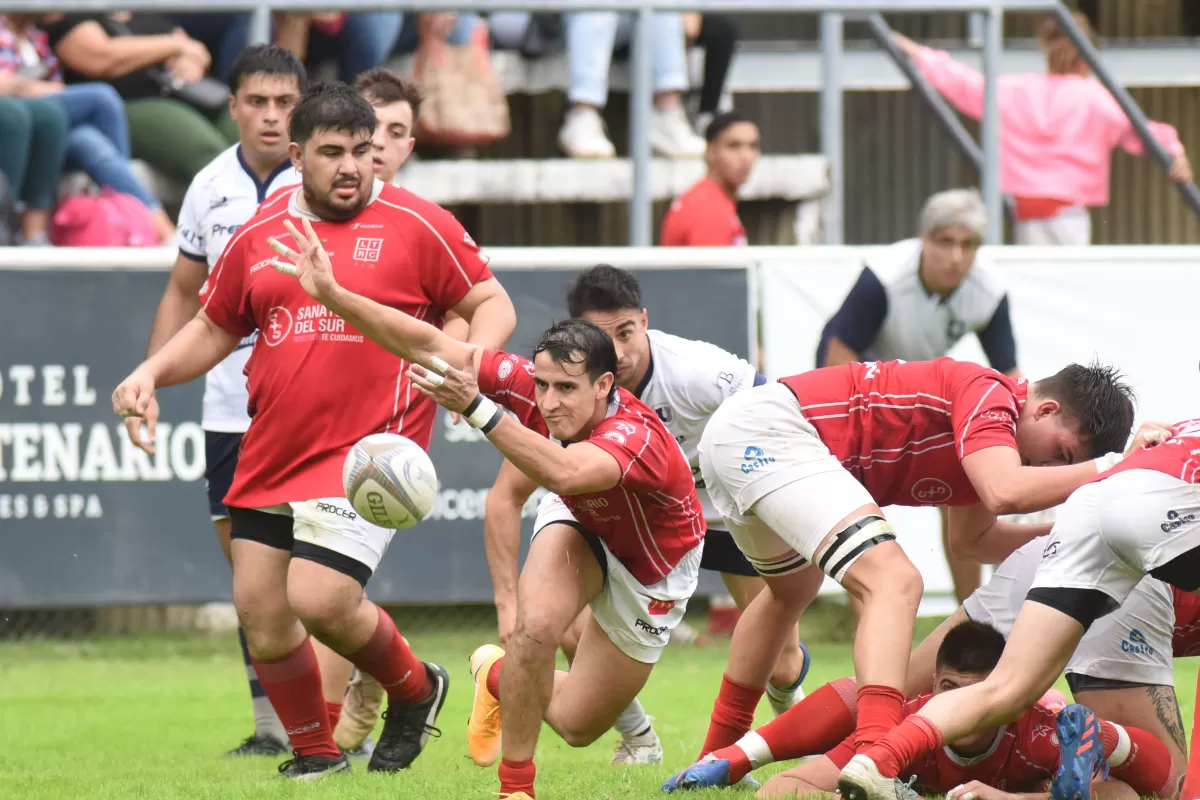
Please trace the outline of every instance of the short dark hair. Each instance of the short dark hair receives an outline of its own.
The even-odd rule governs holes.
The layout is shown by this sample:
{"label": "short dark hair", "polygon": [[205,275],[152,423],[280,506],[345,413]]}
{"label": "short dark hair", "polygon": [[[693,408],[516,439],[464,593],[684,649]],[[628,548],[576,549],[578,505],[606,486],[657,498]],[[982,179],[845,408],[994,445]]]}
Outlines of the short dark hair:
{"label": "short dark hair", "polygon": [[938,650],[936,660],[936,669],[949,669],[962,674],[988,674],[996,667],[1004,650],[1006,642],[1004,635],[992,625],[982,622],[968,619],[955,626],[947,633]]}
{"label": "short dark hair", "polygon": [[414,82],[407,80],[396,73],[383,67],[378,67],[360,74],[355,81],[355,87],[369,102],[384,105],[400,102],[408,103],[412,110],[414,129],[425,97],[422,89]]}
{"label": "short dark hair", "polygon": [[556,363],[584,365],[593,384],[606,373],[614,374],[614,382],[608,396],[610,402],[617,392],[615,378],[617,367],[617,358],[613,341],[605,331],[593,323],[578,319],[558,321],[543,333],[533,351],[534,357],[543,352],[547,353]]}
{"label": "short dark hair", "polygon": [[303,64],[291,51],[273,44],[256,44],[244,48],[236,57],[230,69],[228,83],[234,93],[238,91],[244,78],[256,74],[285,76],[293,75],[297,78],[300,92],[304,92],[308,84],[307,72]]}
{"label": "short dark hair", "polygon": [[292,141],[304,145],[317,130],[330,130],[374,133],[376,122],[374,110],[356,90],[341,82],[317,82],[310,85],[293,111],[290,119],[289,134]]}
{"label": "short dark hair", "polygon": [[567,306],[571,318],[578,318],[589,312],[608,312],[626,309],[643,309],[639,282],[631,272],[605,264],[600,264],[581,271],[570,284],[567,294]]}
{"label": "short dark hair", "polygon": [[1091,457],[1123,451],[1133,426],[1135,394],[1116,368],[1094,362],[1086,366],[1071,364],[1054,375],[1036,382],[1037,397],[1056,400],[1065,414],[1078,425],[1080,437],[1093,449]]}
{"label": "short dark hair", "polygon": [[710,144],[717,140],[723,133],[735,124],[744,123],[749,123],[754,124],[752,120],[745,116],[735,112],[726,112],[714,116],[705,129],[705,141]]}

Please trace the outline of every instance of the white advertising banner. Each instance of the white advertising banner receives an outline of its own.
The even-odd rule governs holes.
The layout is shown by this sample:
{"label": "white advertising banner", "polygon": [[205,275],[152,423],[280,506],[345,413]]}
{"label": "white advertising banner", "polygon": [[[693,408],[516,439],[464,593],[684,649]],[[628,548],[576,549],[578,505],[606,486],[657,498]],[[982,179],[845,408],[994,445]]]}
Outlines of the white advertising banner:
{"label": "white advertising banner", "polygon": [[[983,250],[999,267],[1008,289],[1020,368],[1031,380],[1048,376],[1069,363],[1096,359],[1120,368],[1137,392],[1137,418],[1171,422],[1200,415],[1200,349],[1191,299],[1200,296],[1200,247],[1150,247],[1028,248],[1006,247]],[[869,248],[809,248],[765,256],[760,273],[762,344],[768,378],[773,379],[813,368],[821,331],[856,279]],[[942,554],[939,516],[933,509],[887,508],[907,553],[924,575],[926,593],[951,593],[952,583]],[[987,364],[975,337],[967,335],[948,355]]]}

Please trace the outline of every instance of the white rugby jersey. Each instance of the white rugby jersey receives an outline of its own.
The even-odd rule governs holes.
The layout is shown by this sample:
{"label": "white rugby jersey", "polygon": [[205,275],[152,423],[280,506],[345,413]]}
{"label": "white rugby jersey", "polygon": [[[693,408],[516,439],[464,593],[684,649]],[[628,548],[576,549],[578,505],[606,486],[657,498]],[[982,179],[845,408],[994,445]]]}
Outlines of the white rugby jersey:
{"label": "white rugby jersey", "polygon": [[702,434],[711,415],[727,397],[755,385],[756,369],[748,362],[710,343],[686,339],[652,329],[647,332],[650,344],[651,362],[650,367],[634,394],[654,410],[667,429],[676,439],[690,464],[697,483],[697,493],[702,503],[706,521],[715,529],[724,529],[725,525],[720,515],[714,508],[700,476],[698,446]]}
{"label": "white rugby jersey", "polygon": [[910,239],[895,244],[866,260],[866,265],[878,278],[887,295],[887,314],[874,340],[861,354],[863,360],[931,360],[945,355],[962,336],[969,332],[978,332],[988,326],[1005,296],[1005,290],[994,268],[984,256],[977,255],[974,265],[955,291],[945,299],[928,292],[918,276],[921,239]]}
{"label": "white rugby jersey", "polygon": [[[301,178],[288,160],[283,161],[262,183],[242,157],[240,145],[234,145],[219,155],[196,175],[187,191],[179,216],[177,237],[180,253],[190,259],[206,263],[210,273],[230,239],[242,225],[251,218],[262,201],[279,188],[300,183]],[[207,431],[238,433],[246,432],[250,421],[247,413],[248,395],[244,370],[256,338],[256,333],[243,339],[233,353],[207,374],[203,402],[202,428]]]}

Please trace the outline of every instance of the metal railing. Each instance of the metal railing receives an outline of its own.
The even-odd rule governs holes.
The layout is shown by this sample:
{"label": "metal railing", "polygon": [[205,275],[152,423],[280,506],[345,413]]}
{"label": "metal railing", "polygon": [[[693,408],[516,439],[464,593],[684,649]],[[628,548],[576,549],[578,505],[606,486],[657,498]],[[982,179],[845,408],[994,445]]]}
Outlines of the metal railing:
{"label": "metal railing", "polygon": [[[982,19],[985,94],[981,131],[982,147],[967,147],[945,114],[937,112],[961,148],[980,166],[981,190],[988,209],[989,243],[1001,242],[1004,204],[1000,189],[999,160],[998,82],[1004,11],[1041,11],[1055,14],[1093,71],[1118,101],[1154,159],[1167,168],[1173,159],[1148,131],[1147,119],[1126,91],[1112,79],[1099,60],[1099,55],[1060,0],[202,0],[190,3],[185,0],[0,0],[0,12],[99,12],[119,8],[128,11],[252,12],[251,41],[268,41],[272,11],[326,11],[331,5],[346,11],[405,10],[420,12],[474,10],[484,12],[514,10],[553,12],[600,10],[632,12],[637,15],[631,58],[631,87],[629,129],[630,157],[633,168],[629,233],[631,246],[652,245],[651,150],[648,136],[652,102],[651,14],[656,11],[696,11],[754,13],[820,13],[824,15],[821,31],[824,77],[821,139],[832,177],[825,230],[830,244],[842,243],[844,186],[842,93],[840,77],[843,15],[868,18],[877,13],[979,12],[973,19]],[[1193,184],[1179,186],[1188,204],[1200,215],[1200,193]],[[902,71],[908,59],[885,46]]]}

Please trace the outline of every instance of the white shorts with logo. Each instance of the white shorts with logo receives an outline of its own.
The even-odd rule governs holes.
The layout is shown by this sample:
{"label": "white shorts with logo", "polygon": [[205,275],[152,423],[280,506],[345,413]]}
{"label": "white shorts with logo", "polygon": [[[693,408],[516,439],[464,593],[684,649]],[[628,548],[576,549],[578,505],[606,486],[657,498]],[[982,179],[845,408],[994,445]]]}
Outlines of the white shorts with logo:
{"label": "white shorts with logo", "polygon": [[[823,442],[813,425],[802,415],[798,400],[784,384],[768,383],[733,395],[716,410],[705,429],[699,445],[701,471],[714,506],[726,521],[738,546],[761,574],[773,577],[805,568],[834,526],[865,505],[875,504],[870,494],[841,464]],[[832,559],[821,568],[839,581],[854,560]],[[840,545],[839,550],[851,551],[857,544]]]}
{"label": "white shorts with logo", "polygon": [[327,498],[282,504],[258,509],[263,512],[293,517],[293,534],[295,541],[304,542],[342,554],[366,565],[373,573],[382,559],[395,533],[394,529],[377,526],[362,519],[345,497]]}
{"label": "white shorts with logo", "polygon": [[1098,590],[1120,605],[1147,574],[1200,547],[1200,487],[1156,470],[1132,469],[1080,488],[1062,506],[1034,580],[1032,588],[1072,588]]}
{"label": "white shorts with logo", "polygon": [[[1144,684],[1173,685],[1173,657],[1172,653],[1174,614],[1172,595],[1168,586],[1151,577],[1146,577],[1139,582],[1118,610],[1097,620],[1084,636],[1067,665],[1065,672],[1094,678]],[[974,592],[963,604],[963,609],[972,620],[992,625],[1007,637],[1032,585],[1050,536],[1045,536],[1031,541],[1008,557],[996,570],[988,582]]]}
{"label": "white shorts with logo", "polygon": [[552,493],[546,495],[539,505],[534,527],[534,538],[549,524],[564,523],[594,538],[602,550],[606,563],[599,565],[606,572],[603,590],[589,603],[593,617],[615,645],[630,658],[643,663],[652,664],[658,661],[674,630],[683,618],[688,601],[697,587],[703,546],[699,545],[686,554],[666,577],[653,585],[645,586],[632,575],[601,539],[585,531],[586,527],[579,523],[558,496]]}

